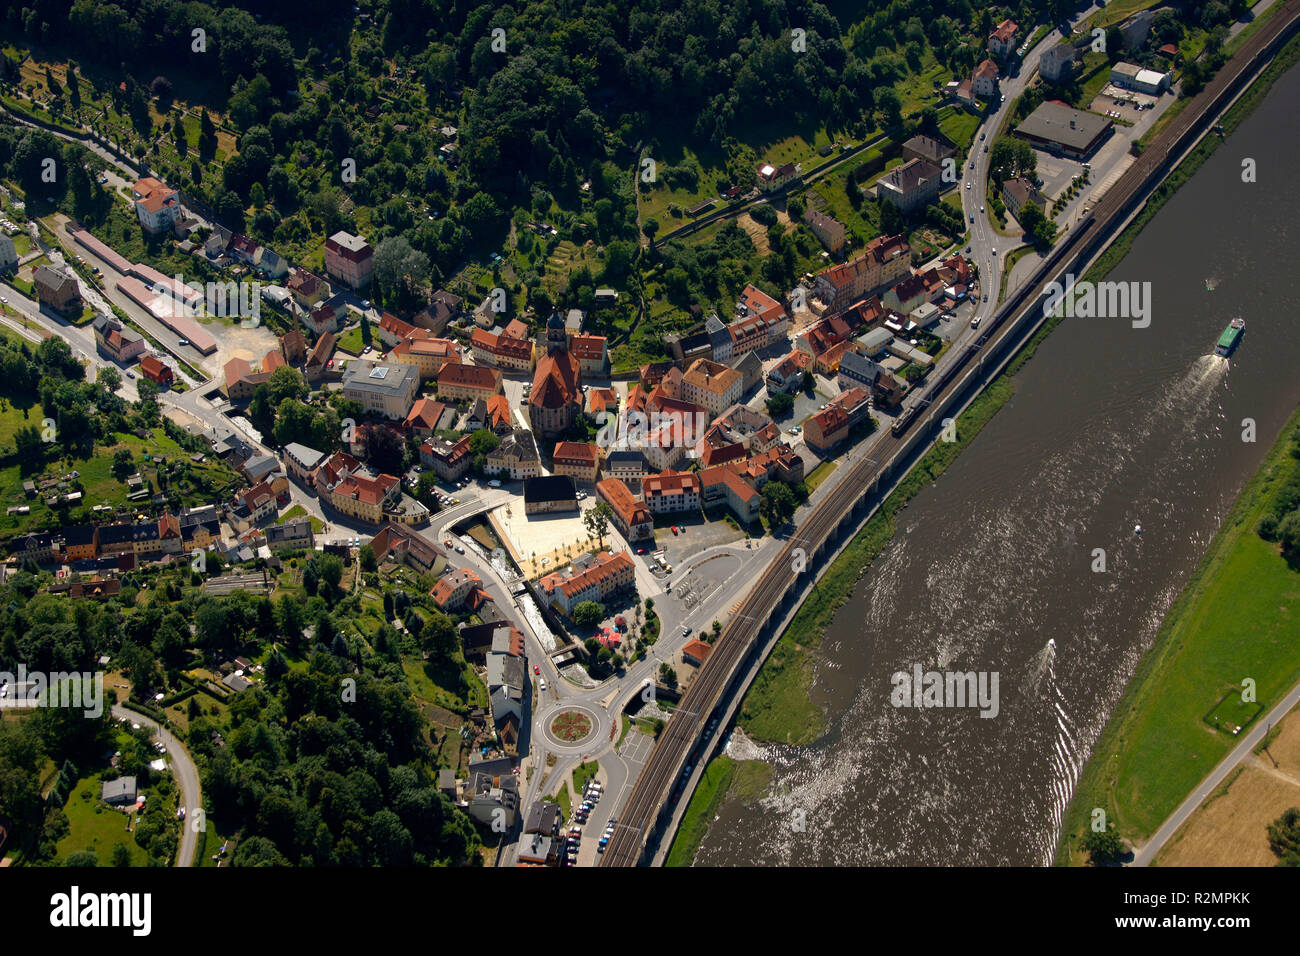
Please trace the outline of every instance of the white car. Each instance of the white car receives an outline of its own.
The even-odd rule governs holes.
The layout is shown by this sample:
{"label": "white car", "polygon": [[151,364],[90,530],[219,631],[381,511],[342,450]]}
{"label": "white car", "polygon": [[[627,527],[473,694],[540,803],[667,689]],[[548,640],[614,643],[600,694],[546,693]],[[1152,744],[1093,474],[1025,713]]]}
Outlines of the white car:
{"label": "white car", "polygon": [[547,683],[545,677],[540,677],[539,682],[540,692],[545,692],[547,688]]}
{"label": "white car", "polygon": [[971,188],[971,184],[968,180],[965,185],[965,189],[970,190]]}

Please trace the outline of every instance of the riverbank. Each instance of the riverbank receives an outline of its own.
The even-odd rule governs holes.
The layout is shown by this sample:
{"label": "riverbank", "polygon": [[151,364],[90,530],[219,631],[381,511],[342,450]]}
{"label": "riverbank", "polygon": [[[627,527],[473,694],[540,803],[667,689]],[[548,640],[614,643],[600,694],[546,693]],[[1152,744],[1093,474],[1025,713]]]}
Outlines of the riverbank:
{"label": "riverbank", "polygon": [[813,665],[826,628],[871,563],[892,542],[896,515],[922,490],[938,478],[1014,393],[1014,384],[1005,374],[993,381],[957,419],[957,441],[933,446],[848,544],[813,589],[757,674],[742,703],[737,721],[749,737],[760,742],[807,744],[820,736],[824,728],[824,714],[810,698]]}
{"label": "riverbank", "polygon": [[1169,611],[1151,649],[1143,656],[1084,768],[1066,814],[1055,858],[1057,866],[1087,863],[1078,843],[1097,807],[1104,809],[1121,837],[1138,844],[1145,841],[1237,743],[1238,737],[1214,728],[1205,718],[1224,697],[1241,690],[1243,677],[1255,680],[1255,698],[1266,712],[1300,677],[1300,643],[1295,641],[1295,608],[1300,607],[1300,572],[1288,566],[1277,544],[1264,541],[1256,531],[1260,518],[1273,507],[1278,492],[1300,467],[1300,408],[1292,416],[1260,468],[1237,499],[1184,590]]}
{"label": "riverbank", "polygon": [[[818,587],[801,606],[792,625],[782,637],[743,700],[738,720],[750,735],[759,740],[781,743],[808,743],[823,734],[825,715],[808,697],[824,629],[833,620],[836,609],[849,599],[866,566],[890,544],[894,532],[893,517],[916,491],[947,467],[928,454],[872,520],[854,537],[838,560],[833,562]],[[1016,375],[1054,326],[1052,322],[1021,348],[1006,372],[959,418],[959,444],[932,450],[951,461],[979,429],[970,427],[977,416],[986,423],[1016,391]],[[1222,141],[1216,135],[1191,152],[1197,155],[1194,166],[1182,165],[1170,173],[1170,183],[1114,242],[1115,251],[1088,270],[1089,278],[1104,276],[1123,258],[1136,234],[1141,231],[1176,188],[1184,183]],[[1262,100],[1275,79],[1294,63],[1298,42],[1293,40],[1280,51],[1279,55],[1225,117],[1225,129],[1232,129]]]}
{"label": "riverbank", "polygon": [[[894,517],[922,487],[936,479],[1015,392],[1014,377],[1063,317],[1053,317],[1021,348],[1004,373],[989,386],[958,419],[958,442],[934,446],[839,556],[807,599],[755,678],[741,705],[738,722],[750,737],[762,742],[804,744],[816,739],[824,729],[824,714],[809,698],[813,667],[824,630],[871,562],[886,548],[894,535]],[[1224,140],[1216,136],[1203,140],[1156,189],[1140,213],[1106,249],[1086,274],[1090,281],[1099,281],[1123,259],[1139,232]],[[1277,78],[1300,61],[1300,37],[1287,42],[1273,62],[1222,118],[1225,136],[1235,129],[1265,97]]]}

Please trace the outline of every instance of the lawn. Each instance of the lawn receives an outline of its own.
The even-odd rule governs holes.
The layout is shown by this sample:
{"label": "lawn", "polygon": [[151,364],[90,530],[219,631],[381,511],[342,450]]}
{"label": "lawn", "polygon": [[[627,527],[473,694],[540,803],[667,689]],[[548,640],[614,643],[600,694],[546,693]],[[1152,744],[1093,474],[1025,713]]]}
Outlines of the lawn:
{"label": "lawn", "polygon": [[1081,832],[1093,807],[1104,807],[1123,836],[1140,841],[1156,830],[1186,796],[1234,746],[1235,736],[1214,730],[1212,712],[1242,711],[1234,702],[1245,676],[1256,681],[1255,699],[1263,709],[1271,708],[1300,677],[1300,642],[1296,641],[1295,607],[1300,606],[1300,574],[1283,560],[1277,545],[1262,540],[1254,530],[1261,515],[1271,507],[1273,490],[1300,467],[1300,461],[1287,454],[1287,443],[1300,427],[1299,411],[1231,510],[1190,582],[1167,616],[1152,650],[1143,658],[1084,772],[1067,817],[1059,857],[1069,860],[1073,835]]}
{"label": "lawn", "polygon": [[[129,433],[118,433],[111,444],[96,445],[93,456],[86,459],[75,457],[48,462],[43,472],[24,475],[21,464],[13,461],[11,452],[0,472],[0,497],[7,502],[27,504],[32,511],[26,516],[0,516],[0,539],[52,525],[88,520],[91,506],[102,504],[119,507],[128,503],[128,488],[111,473],[115,450],[125,447],[132,451],[135,470],[159,488],[156,459],[161,454],[169,463],[181,461],[184,478],[173,477],[170,487],[180,489],[183,505],[190,506],[205,503],[215,494],[220,495],[238,482],[238,477],[216,458],[200,464],[189,462],[189,453],[181,449],[161,428],[155,428],[147,441]],[[31,500],[24,497],[22,481],[43,475],[56,476],[76,469],[81,476],[70,484],[83,492],[83,502],[80,506],[48,508],[40,494]],[[9,411],[0,414],[0,425],[7,425],[12,417]],[[40,408],[33,407],[29,421],[39,421]],[[4,454],[7,441],[0,448],[0,455]],[[11,436],[12,432],[0,430],[0,434]]]}
{"label": "lawn", "polygon": [[295,518],[302,517],[308,517],[310,521],[312,529],[314,533],[322,533],[324,526],[323,520],[309,514],[302,505],[294,505],[282,514],[276,521],[276,525],[282,525]]}
{"label": "lawn", "polygon": [[118,843],[125,844],[131,853],[133,866],[147,866],[148,855],[144,848],[138,846],[130,833],[126,831],[127,815],[102,803],[100,797],[102,783],[100,773],[79,780],[73,788],[64,810],[69,822],[70,832],[57,843],[57,857],[61,862],[74,852],[89,849],[96,853],[100,866],[109,866],[113,846]]}
{"label": "lawn", "polygon": [[805,479],[805,485],[810,495],[814,492],[819,485],[834,471],[838,463],[832,460],[826,460],[817,465],[813,470]]}
{"label": "lawn", "polygon": [[590,780],[594,779],[599,768],[599,764],[595,760],[581,764],[573,770],[573,774],[574,794],[580,794],[585,792],[587,784]]}
{"label": "lawn", "polygon": [[720,755],[710,762],[703,773],[684,814],[665,861],[665,866],[672,867],[690,866],[698,849],[717,810],[729,790],[737,768],[736,760]]}
{"label": "lawn", "polygon": [[[337,348],[358,357],[366,344],[363,339],[359,323],[337,339]],[[372,335],[372,341],[376,337]]]}
{"label": "lawn", "polygon": [[940,131],[952,142],[960,148],[966,148],[974,142],[974,135],[980,124],[981,118],[977,115],[971,113],[964,109],[949,107],[939,112],[939,123]]}

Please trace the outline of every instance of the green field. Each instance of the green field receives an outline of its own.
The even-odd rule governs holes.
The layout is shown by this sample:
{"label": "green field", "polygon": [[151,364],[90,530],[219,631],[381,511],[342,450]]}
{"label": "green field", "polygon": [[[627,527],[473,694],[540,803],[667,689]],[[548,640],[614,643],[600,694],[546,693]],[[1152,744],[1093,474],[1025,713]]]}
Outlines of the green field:
{"label": "green field", "polygon": [[1300,461],[1288,453],[1288,443],[1300,428],[1298,411],[1230,512],[1190,582],[1167,615],[1151,651],[1142,659],[1089,761],[1068,811],[1057,862],[1074,861],[1074,842],[1095,807],[1103,807],[1122,835],[1139,842],[1148,837],[1231,749],[1237,737],[1213,728],[1214,715],[1238,722],[1244,714],[1238,700],[1244,677],[1256,681],[1255,697],[1262,710],[1270,708],[1300,677],[1300,653],[1294,609],[1300,606],[1300,574],[1281,557],[1278,546],[1261,539],[1255,530],[1259,517],[1270,508],[1274,489],[1300,468]]}
{"label": "green field", "polygon": [[572,776],[575,794],[580,794],[584,792],[588,782],[595,778],[600,765],[596,761],[592,761],[581,764],[573,770]]}
{"label": "green field", "polygon": [[[337,339],[337,348],[355,356],[359,356],[365,346],[359,324],[346,332]],[[378,335],[372,335],[372,343],[378,339]]]}
{"label": "green field", "polygon": [[[129,488],[111,473],[115,450],[126,447],[132,451],[136,469],[144,479],[159,488],[156,459],[161,454],[169,463],[180,462],[184,477],[173,477],[170,487],[180,489],[184,506],[206,503],[213,492],[223,493],[239,482],[237,476],[218,460],[211,458],[200,464],[189,462],[189,454],[159,428],[155,428],[148,440],[132,434],[119,432],[112,444],[96,446],[92,457],[83,459],[76,456],[48,463],[44,471],[36,474],[24,474],[20,463],[12,460],[12,432],[0,428],[0,442],[0,498],[7,502],[27,504],[31,510],[27,516],[0,516],[0,539],[51,526],[88,520],[91,506],[103,504],[118,507],[127,504]],[[22,481],[42,476],[55,476],[77,470],[81,476],[71,484],[83,490],[83,502],[77,507],[47,507],[41,494],[29,499],[24,496]],[[0,411],[0,427],[22,422],[21,412]],[[33,407],[28,423],[39,425],[42,413],[39,407]]]}
{"label": "green field", "polygon": [[833,460],[827,460],[822,462],[807,475],[804,482],[809,494],[815,491],[818,486],[830,476],[837,466],[838,463]]}
{"label": "green field", "polygon": [[102,783],[101,774],[97,773],[79,780],[73,789],[64,808],[71,831],[57,843],[57,858],[63,862],[71,853],[89,849],[96,853],[100,866],[109,866],[113,846],[119,842],[131,851],[132,866],[147,866],[148,853],[134,841],[130,833],[126,831],[127,815],[102,803],[100,796]]}
{"label": "green field", "polygon": [[731,758],[720,756],[712,760],[705,769],[687,807],[665,860],[665,866],[672,867],[690,866],[698,849],[717,810],[729,790],[737,769],[737,762]]}

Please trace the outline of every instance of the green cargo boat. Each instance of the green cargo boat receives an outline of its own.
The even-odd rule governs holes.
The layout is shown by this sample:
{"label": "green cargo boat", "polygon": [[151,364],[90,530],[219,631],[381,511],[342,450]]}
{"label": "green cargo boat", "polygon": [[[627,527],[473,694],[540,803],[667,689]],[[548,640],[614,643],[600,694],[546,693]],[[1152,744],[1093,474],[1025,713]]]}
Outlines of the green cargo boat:
{"label": "green cargo boat", "polygon": [[1220,356],[1226,357],[1230,355],[1237,346],[1244,332],[1245,320],[1239,317],[1233,319],[1221,335],[1215,347],[1215,353]]}

